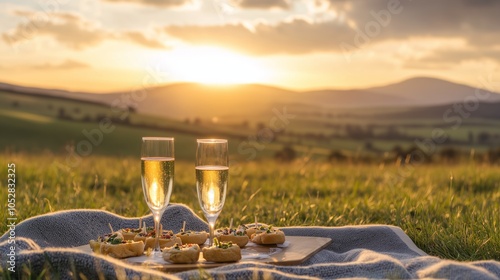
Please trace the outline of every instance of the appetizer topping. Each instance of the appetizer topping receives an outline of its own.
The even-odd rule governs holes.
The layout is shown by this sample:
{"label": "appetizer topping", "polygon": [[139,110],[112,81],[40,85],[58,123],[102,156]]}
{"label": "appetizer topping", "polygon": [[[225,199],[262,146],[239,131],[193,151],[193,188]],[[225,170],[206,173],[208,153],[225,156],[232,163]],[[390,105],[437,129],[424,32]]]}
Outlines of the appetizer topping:
{"label": "appetizer topping", "polygon": [[[173,231],[169,230],[167,231],[163,231],[161,235],[160,236],[161,239],[170,239],[176,236],[174,235]],[[154,235],[153,237],[155,237]]]}
{"label": "appetizer topping", "polygon": [[174,243],[176,244],[171,248],[177,250],[193,248],[197,250],[198,250],[199,246],[193,246],[198,244],[187,244],[179,245],[178,243]]}
{"label": "appetizer topping", "polygon": [[267,226],[266,225],[262,225],[256,226],[252,224],[250,226],[248,225],[242,225],[242,227],[244,227],[246,229],[253,229],[262,230],[267,229]]}
{"label": "appetizer topping", "polygon": [[134,229],[130,228],[125,228],[121,230],[124,233],[140,233],[142,230],[142,228],[138,228]]}
{"label": "appetizer topping", "polygon": [[[169,230],[168,231],[166,230],[165,232],[164,230],[160,236],[161,239],[170,239],[174,236],[173,231]],[[139,237],[147,237],[156,238],[156,232],[157,231],[153,230],[146,233],[143,232],[139,233],[138,234]]]}
{"label": "appetizer topping", "polygon": [[149,237],[149,234],[147,233],[142,232],[138,234],[137,235],[137,236],[142,237]]}
{"label": "appetizer topping", "polygon": [[230,240],[230,242],[221,242],[216,238],[214,238],[213,241],[214,244],[212,245],[218,248],[225,249],[227,249],[233,246],[233,244]]}
{"label": "appetizer topping", "polygon": [[112,234],[110,233],[111,234],[107,234],[103,236],[99,236],[97,239],[98,242],[106,242]]}
{"label": "appetizer topping", "polygon": [[108,237],[109,238],[105,241],[111,244],[121,244],[124,240],[123,235],[121,233],[117,232]]}
{"label": "appetizer topping", "polygon": [[237,229],[229,228],[218,229],[217,232],[218,234],[227,235],[242,236],[246,235],[246,229],[242,226]]}
{"label": "appetizer topping", "polygon": [[192,235],[196,235],[204,233],[205,232],[193,231],[191,230],[185,231],[181,229],[182,230],[178,233],[181,235],[188,235],[186,236]]}
{"label": "appetizer topping", "polygon": [[277,230],[273,229],[273,226],[271,225],[268,226],[262,225],[259,226],[254,228],[258,231],[262,232],[271,233],[276,231]]}
{"label": "appetizer topping", "polygon": [[268,229],[266,231],[267,233],[271,233],[272,231],[272,225],[270,225]]}

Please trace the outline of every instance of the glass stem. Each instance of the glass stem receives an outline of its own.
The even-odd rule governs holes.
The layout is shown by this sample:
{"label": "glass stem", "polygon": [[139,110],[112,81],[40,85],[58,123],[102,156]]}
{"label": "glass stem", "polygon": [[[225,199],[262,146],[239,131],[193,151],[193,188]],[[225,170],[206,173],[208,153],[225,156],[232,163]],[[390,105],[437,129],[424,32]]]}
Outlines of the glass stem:
{"label": "glass stem", "polygon": [[154,218],[155,228],[155,239],[154,252],[158,252],[160,251],[159,238],[161,234],[159,231],[160,231],[160,213],[158,212],[154,212],[153,214]]}
{"label": "glass stem", "polygon": [[211,246],[213,245],[214,233],[215,222],[218,216],[219,215],[209,215],[208,214],[207,219],[209,226],[209,246]]}
{"label": "glass stem", "polygon": [[209,223],[209,229],[210,233],[209,246],[212,246],[213,245],[214,231],[214,223]]}

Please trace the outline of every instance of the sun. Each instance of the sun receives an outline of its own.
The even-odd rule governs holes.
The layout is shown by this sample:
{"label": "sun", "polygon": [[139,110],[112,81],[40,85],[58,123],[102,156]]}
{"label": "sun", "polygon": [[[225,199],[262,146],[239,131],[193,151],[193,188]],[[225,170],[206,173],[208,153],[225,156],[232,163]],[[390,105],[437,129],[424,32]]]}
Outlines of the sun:
{"label": "sun", "polygon": [[231,84],[254,83],[265,83],[267,80],[266,68],[259,64],[257,60],[228,50],[212,47],[184,47],[171,51],[163,61],[168,64],[168,68],[173,76],[176,80],[194,82],[206,84]]}

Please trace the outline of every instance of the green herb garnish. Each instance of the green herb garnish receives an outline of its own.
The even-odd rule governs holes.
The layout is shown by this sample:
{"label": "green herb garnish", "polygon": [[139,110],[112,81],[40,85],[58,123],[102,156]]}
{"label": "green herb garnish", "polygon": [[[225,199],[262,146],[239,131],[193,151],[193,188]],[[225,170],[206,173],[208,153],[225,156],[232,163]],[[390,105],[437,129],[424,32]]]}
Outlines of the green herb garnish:
{"label": "green herb garnish", "polygon": [[107,243],[115,244],[119,244],[123,242],[122,238],[118,237],[118,235],[116,234],[114,234],[110,236],[107,241],[109,242]]}
{"label": "green herb garnish", "polygon": [[270,226],[269,227],[266,232],[268,233],[268,234],[272,232],[272,225]]}
{"label": "green herb garnish", "polygon": [[233,246],[232,242],[231,241],[229,242],[221,242],[216,238],[214,238],[213,241],[215,247],[223,249],[227,249]]}

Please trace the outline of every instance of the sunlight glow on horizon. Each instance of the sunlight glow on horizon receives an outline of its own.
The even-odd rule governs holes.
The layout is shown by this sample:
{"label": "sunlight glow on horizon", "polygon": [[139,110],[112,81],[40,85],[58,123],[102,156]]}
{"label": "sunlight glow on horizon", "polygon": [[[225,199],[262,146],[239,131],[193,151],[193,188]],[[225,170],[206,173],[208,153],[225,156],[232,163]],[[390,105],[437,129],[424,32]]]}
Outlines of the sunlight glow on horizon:
{"label": "sunlight glow on horizon", "polygon": [[218,85],[231,84],[264,83],[268,83],[270,75],[268,70],[255,59],[224,49],[213,47],[204,46],[202,47],[185,47],[173,50],[167,54],[163,55],[158,59],[165,63],[174,80],[199,83],[204,84],[214,84]]}

